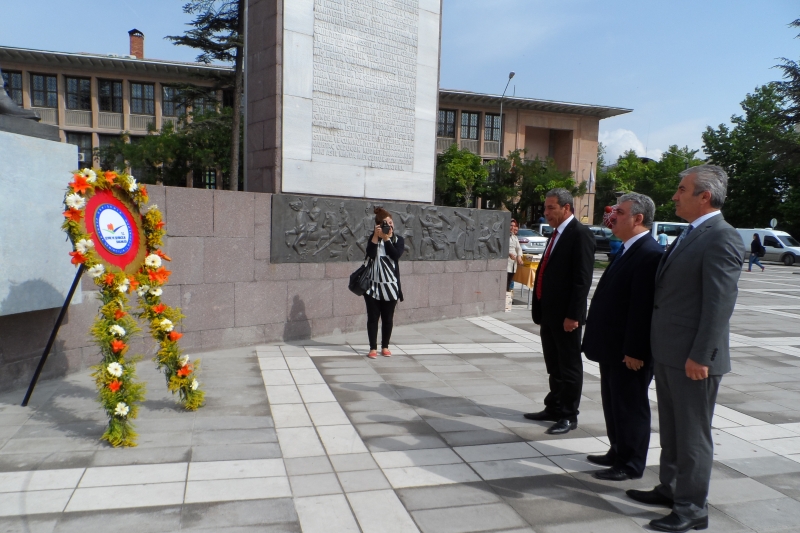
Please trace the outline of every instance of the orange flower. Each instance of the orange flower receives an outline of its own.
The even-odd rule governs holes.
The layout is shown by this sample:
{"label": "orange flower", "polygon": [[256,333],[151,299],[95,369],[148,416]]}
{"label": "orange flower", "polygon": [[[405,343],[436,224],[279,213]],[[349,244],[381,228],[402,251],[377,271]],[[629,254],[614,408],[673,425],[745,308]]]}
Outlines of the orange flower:
{"label": "orange flower", "polygon": [[111,223],[107,224],[108,231],[109,230],[113,231],[114,229],[114,225]]}
{"label": "orange flower", "polygon": [[164,252],[160,250],[156,250],[154,253],[164,260],[169,261],[171,261],[171,258],[164,253]]}
{"label": "orange flower", "polygon": [[104,277],[103,281],[105,285],[112,285],[114,284],[116,279],[114,274],[110,273],[107,273]]}
{"label": "orange flower", "polygon": [[76,222],[80,222],[82,215],[81,211],[73,208],[69,208],[68,210],[63,213],[64,216],[72,221]]}
{"label": "orange flower", "polygon": [[191,364],[187,364],[177,371],[177,375],[180,377],[185,377],[192,373],[192,368]]}
{"label": "orange flower", "polygon": [[114,314],[115,320],[119,320],[123,317],[127,315],[128,314],[124,311],[120,309],[117,309]]}
{"label": "orange flower", "polygon": [[183,334],[173,330],[168,335],[169,340],[173,342],[175,342],[180,339],[183,335]]}
{"label": "orange flower", "polygon": [[70,185],[75,193],[82,193],[87,190],[91,188],[91,185],[87,182],[86,178],[79,174],[74,174],[74,181]]}
{"label": "orange flower", "polygon": [[122,383],[118,380],[114,380],[108,384],[108,388],[113,392],[117,392],[121,387]]}
{"label": "orange flower", "polygon": [[135,278],[131,276],[131,277],[128,278],[130,287],[130,292],[131,292],[137,289],[140,284]]}
{"label": "orange flower", "polygon": [[158,305],[153,306],[152,310],[157,314],[159,314],[163,313],[166,309],[166,305],[162,303],[156,304]]}
{"label": "orange flower", "polygon": [[147,197],[148,195],[147,190],[145,185],[140,184],[138,188],[139,191],[142,196]]}
{"label": "orange flower", "polygon": [[118,353],[120,352],[128,346],[122,341],[118,339],[116,339],[111,342],[111,346],[113,353]]}
{"label": "orange flower", "polygon": [[163,266],[158,269],[154,271],[149,271],[148,274],[150,280],[157,283],[162,284],[167,283],[171,271],[167,271]]}
{"label": "orange flower", "polygon": [[86,257],[79,252],[70,252],[69,255],[73,257],[72,258],[71,263],[75,265],[84,263],[86,261]]}
{"label": "orange flower", "polygon": [[117,176],[116,172],[112,171],[107,171],[103,174],[106,180],[109,184],[113,183]]}
{"label": "orange flower", "polygon": [[162,229],[165,225],[166,224],[162,221],[158,221],[155,225],[156,230],[158,230]]}

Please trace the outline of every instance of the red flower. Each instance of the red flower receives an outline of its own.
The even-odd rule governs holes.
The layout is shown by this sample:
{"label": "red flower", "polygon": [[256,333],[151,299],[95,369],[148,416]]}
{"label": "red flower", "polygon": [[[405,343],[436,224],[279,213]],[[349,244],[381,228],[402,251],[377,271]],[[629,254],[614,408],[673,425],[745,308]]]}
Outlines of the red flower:
{"label": "red flower", "polygon": [[116,339],[111,342],[111,346],[113,353],[118,353],[125,349],[127,345],[122,341],[117,339]]}
{"label": "red flower", "polygon": [[156,230],[161,230],[165,225],[166,224],[162,221],[158,221],[155,225]]}
{"label": "red flower", "polygon": [[75,251],[76,252],[70,252],[69,255],[73,257],[72,258],[71,263],[75,265],[84,263],[86,261],[86,257],[79,252]]}
{"label": "red flower", "polygon": [[185,377],[192,373],[192,368],[191,364],[187,364],[177,371],[177,375],[181,377]]}
{"label": "red flower", "polygon": [[148,272],[149,279],[154,282],[161,284],[166,283],[172,271],[167,271],[163,266],[156,270]]}
{"label": "red flower", "polygon": [[173,330],[168,335],[169,340],[173,342],[175,342],[180,339],[183,335],[183,334]]}
{"label": "red flower", "polygon": [[116,279],[114,274],[110,273],[107,273],[104,277],[103,281],[105,285],[112,285],[114,284]]}
{"label": "red flower", "polygon": [[152,253],[154,253],[164,260],[169,261],[171,261],[171,258],[164,253],[164,252],[160,250],[157,250]]}
{"label": "red flower", "polygon": [[130,292],[137,289],[140,284],[133,276],[129,277]]}
{"label": "red flower", "polygon": [[69,208],[68,210],[63,213],[64,216],[72,221],[76,222],[80,222],[82,215],[81,211],[73,208]]}
{"label": "red flower", "polygon": [[165,304],[161,303],[154,305],[152,309],[156,314],[160,314],[164,312],[167,308]]}
{"label": "red flower", "polygon": [[142,196],[147,197],[148,195],[147,190],[145,185],[140,184],[138,188]]}
{"label": "red flower", "polygon": [[108,387],[111,391],[116,393],[121,387],[122,383],[118,380],[114,380],[108,384]]}
{"label": "red flower", "polygon": [[117,176],[116,172],[111,171],[107,171],[103,174],[106,180],[109,184],[113,183]]}
{"label": "red flower", "polygon": [[120,309],[117,309],[114,314],[115,320],[119,320],[123,317],[127,315],[128,314],[124,311]]}
{"label": "red flower", "polygon": [[74,191],[74,192],[78,193],[82,193],[87,190],[91,188],[91,184],[87,182],[86,178],[79,174],[74,174],[74,181],[70,185]]}

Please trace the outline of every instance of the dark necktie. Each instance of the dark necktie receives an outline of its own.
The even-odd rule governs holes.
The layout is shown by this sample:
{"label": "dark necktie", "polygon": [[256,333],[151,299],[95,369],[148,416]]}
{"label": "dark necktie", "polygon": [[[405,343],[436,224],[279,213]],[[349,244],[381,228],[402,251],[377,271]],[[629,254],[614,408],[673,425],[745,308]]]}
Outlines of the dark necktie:
{"label": "dark necktie", "polygon": [[624,242],[623,244],[615,255],[613,260],[609,265],[606,270],[611,270],[620,260],[625,250],[625,247]]}
{"label": "dark necktie", "polygon": [[694,228],[692,225],[688,225],[679,237],[670,248],[668,256],[672,254],[673,250],[677,248],[680,244],[690,233]]}
{"label": "dark necktie", "polygon": [[536,293],[537,299],[541,300],[542,294],[542,282],[543,274],[550,256],[555,243],[556,238],[558,235],[558,230],[554,230],[549,244],[540,266],[537,273],[536,286]]}

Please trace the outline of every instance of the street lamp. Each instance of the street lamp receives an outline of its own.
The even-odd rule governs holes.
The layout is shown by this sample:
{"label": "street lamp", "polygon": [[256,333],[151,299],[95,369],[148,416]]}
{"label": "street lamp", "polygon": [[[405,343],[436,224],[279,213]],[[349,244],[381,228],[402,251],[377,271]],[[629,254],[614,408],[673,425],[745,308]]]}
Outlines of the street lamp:
{"label": "street lamp", "polygon": [[503,99],[511,80],[515,75],[515,71],[511,71],[508,76],[508,80],[500,100],[499,130],[499,135],[498,160],[503,156],[503,130],[502,126],[503,114]]}

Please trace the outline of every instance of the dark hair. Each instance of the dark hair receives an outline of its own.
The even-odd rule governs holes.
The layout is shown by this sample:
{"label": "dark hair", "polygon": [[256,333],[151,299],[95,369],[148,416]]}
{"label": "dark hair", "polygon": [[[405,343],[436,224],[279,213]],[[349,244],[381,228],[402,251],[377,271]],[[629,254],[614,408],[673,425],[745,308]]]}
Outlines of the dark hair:
{"label": "dark hair", "polygon": [[754,234],[754,239],[758,241],[759,243],[761,242],[760,237],[761,236],[757,233]]}
{"label": "dark hair", "polygon": [[381,207],[376,207],[374,210],[375,215],[375,219],[376,225],[380,225],[386,218],[391,218],[391,214],[387,211]]}
{"label": "dark hair", "polygon": [[517,225],[518,227],[519,225],[516,219],[512,218],[511,217],[510,224],[512,224],[512,223]]}

